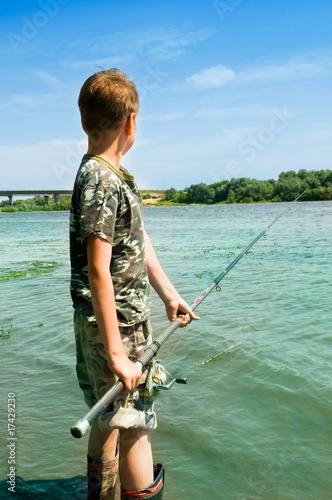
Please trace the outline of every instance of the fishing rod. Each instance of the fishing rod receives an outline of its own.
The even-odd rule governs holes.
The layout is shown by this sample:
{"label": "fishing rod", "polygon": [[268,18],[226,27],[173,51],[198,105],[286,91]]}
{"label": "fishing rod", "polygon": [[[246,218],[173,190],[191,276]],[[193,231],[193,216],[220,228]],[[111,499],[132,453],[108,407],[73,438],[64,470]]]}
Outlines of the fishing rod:
{"label": "fishing rod", "polygon": [[[104,395],[89,411],[85,416],[73,425],[70,429],[73,437],[80,438],[85,435],[93,422],[121,393],[124,388],[124,383],[119,379]],[[307,191],[307,189],[302,193],[292,202],[255,238],[249,244],[205,289],[194,301],[190,306],[191,310],[195,310],[199,305],[211,292],[228,273],[250,249],[270,228],[286,211],[290,210],[292,205]],[[168,339],[171,335],[182,323],[183,319],[180,316],[170,323],[157,339],[153,341],[135,363],[143,372],[148,365],[157,353],[160,348]]]}

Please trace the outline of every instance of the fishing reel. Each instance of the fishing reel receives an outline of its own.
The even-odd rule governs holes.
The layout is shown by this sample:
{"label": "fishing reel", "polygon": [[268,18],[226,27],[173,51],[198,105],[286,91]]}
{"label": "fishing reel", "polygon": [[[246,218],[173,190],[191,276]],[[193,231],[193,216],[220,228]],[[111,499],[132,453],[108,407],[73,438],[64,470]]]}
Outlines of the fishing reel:
{"label": "fishing reel", "polygon": [[156,394],[160,390],[167,390],[171,388],[175,383],[183,384],[187,384],[187,378],[175,378],[161,365],[160,360],[153,359],[149,368],[146,380],[145,391],[145,396],[152,396]]}

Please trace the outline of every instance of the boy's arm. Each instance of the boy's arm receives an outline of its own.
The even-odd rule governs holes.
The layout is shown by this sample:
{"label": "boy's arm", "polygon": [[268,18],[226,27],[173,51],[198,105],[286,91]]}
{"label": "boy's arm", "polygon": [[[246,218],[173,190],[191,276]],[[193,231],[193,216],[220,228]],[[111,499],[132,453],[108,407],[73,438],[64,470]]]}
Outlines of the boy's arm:
{"label": "boy's arm", "polygon": [[180,296],[173,285],[167,277],[160,264],[155,253],[149,237],[144,230],[147,268],[149,280],[151,284],[165,304],[167,314],[170,321],[172,321],[180,315],[184,317],[182,326],[186,326],[192,319],[198,320],[200,318],[194,314],[194,313],[186,302]]}
{"label": "boy's arm", "polygon": [[111,371],[117,375],[124,384],[126,391],[131,391],[139,385],[141,374],[140,369],[133,363],[129,360],[124,351],[118,326],[113,284],[110,272],[110,264],[112,252],[112,245],[106,240],[101,238],[94,234],[90,234],[87,238],[88,274],[94,312],[108,359],[108,363]]}

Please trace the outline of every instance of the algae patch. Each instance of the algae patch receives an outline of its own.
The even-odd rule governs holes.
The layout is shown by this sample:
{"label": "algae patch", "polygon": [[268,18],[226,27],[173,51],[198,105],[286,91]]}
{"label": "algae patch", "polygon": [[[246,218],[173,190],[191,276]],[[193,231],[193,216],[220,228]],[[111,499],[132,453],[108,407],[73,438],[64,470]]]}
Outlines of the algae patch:
{"label": "algae patch", "polygon": [[30,261],[28,262],[22,262],[18,264],[16,268],[0,268],[0,281],[10,280],[19,278],[32,277],[52,273],[61,263],[54,261],[47,262],[43,261]]}
{"label": "algae patch", "polygon": [[[10,325],[5,327],[2,325],[0,328],[0,338],[5,339],[6,339],[10,338],[11,334],[16,333],[16,332],[13,328],[13,324],[11,323]],[[11,321],[12,321],[12,318],[7,318],[6,322]]]}

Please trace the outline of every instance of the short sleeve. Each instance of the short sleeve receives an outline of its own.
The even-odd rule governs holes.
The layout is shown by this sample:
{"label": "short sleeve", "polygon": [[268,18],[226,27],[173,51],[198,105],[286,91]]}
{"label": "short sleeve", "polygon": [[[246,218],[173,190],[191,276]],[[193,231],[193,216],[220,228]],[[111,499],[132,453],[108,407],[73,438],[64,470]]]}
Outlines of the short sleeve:
{"label": "short sleeve", "polygon": [[94,233],[112,244],[114,239],[114,235],[116,216],[119,198],[118,193],[118,188],[115,183],[108,179],[105,180],[99,172],[92,172],[81,193],[79,216],[81,231],[81,240],[83,245],[88,235]]}

